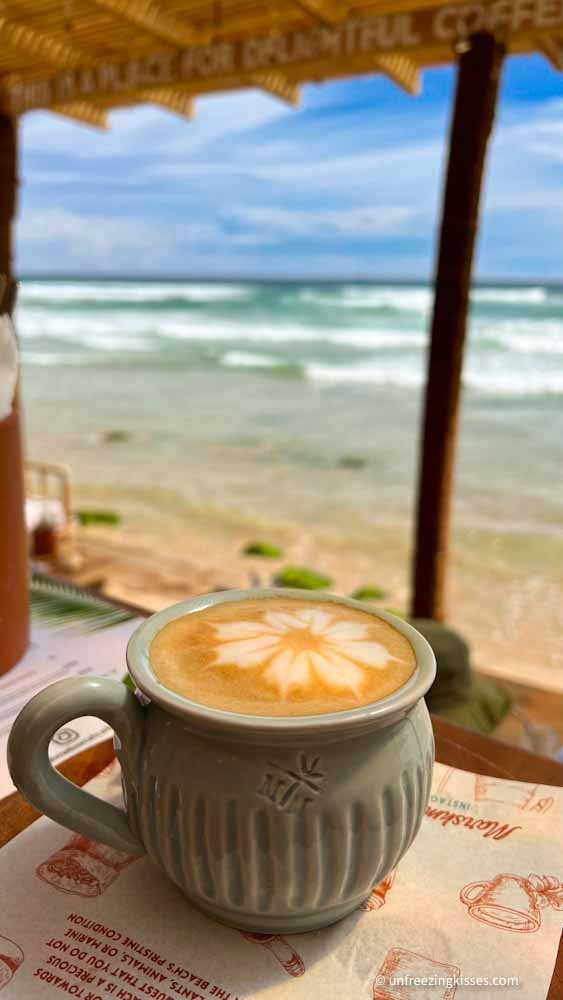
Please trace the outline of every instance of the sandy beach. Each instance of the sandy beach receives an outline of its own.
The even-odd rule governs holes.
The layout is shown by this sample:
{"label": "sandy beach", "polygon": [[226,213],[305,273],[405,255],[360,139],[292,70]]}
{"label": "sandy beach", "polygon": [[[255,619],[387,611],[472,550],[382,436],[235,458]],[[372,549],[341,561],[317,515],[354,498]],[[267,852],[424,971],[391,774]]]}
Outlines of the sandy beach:
{"label": "sandy beach", "polygon": [[[404,613],[408,607],[409,538],[406,531],[383,526],[366,538],[309,527],[294,522],[230,516],[227,512],[191,509],[171,497],[150,498],[125,490],[88,487],[75,489],[76,505],[119,511],[124,523],[115,527],[92,526],[75,529],[71,549],[80,555],[80,565],[66,568],[77,582],[100,588],[107,595],[155,610],[190,596],[218,589],[271,585],[278,570],[287,565],[305,566],[321,571],[333,580],[330,590],[345,595],[366,584],[380,586],[387,594],[375,604]],[[530,576],[527,564],[518,567],[505,556],[494,538],[481,537],[480,551],[475,551],[473,534],[454,545],[452,555],[449,623],[471,641],[475,666],[483,673],[563,693],[560,652],[561,616],[561,586],[557,554],[545,547],[543,575]],[[282,558],[268,559],[243,555],[245,544],[256,539],[271,539],[283,549]]]}
{"label": "sandy beach", "polygon": [[[331,577],[333,591],[347,595],[360,586],[373,585],[386,591],[380,605],[404,612],[408,608],[409,570],[424,359],[424,330],[430,298],[426,288],[281,287],[134,283],[99,289],[95,283],[36,283],[22,289],[18,319],[24,364],[23,381],[29,458],[68,463],[73,475],[73,508],[111,510],[121,517],[119,526],[81,528],[76,536],[83,563],[76,579],[152,609],[210,589],[268,584],[284,565],[304,566]],[[563,461],[556,329],[563,321],[563,294],[541,289],[480,290],[472,328],[453,510],[448,622],[470,641],[475,665],[485,672],[563,692],[563,659],[559,642],[563,627],[563,511],[560,503]],[[242,555],[243,546],[258,539],[280,546],[284,553],[277,561]]]}

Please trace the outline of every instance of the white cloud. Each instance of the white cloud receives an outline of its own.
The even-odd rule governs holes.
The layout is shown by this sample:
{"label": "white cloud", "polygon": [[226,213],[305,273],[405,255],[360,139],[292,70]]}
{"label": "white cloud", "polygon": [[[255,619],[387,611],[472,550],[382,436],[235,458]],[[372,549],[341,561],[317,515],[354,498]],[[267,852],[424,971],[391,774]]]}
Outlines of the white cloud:
{"label": "white cloud", "polygon": [[[32,115],[23,125],[23,168],[22,215],[17,235],[21,269],[93,270],[217,273],[337,273],[421,274],[431,270],[447,143],[447,96],[416,103],[397,96],[389,103],[388,85],[374,80],[327,85],[320,105],[315,88],[304,88],[304,107],[297,113],[257,90],[200,99],[193,123],[151,107],[113,113],[113,132],[104,135],[48,115]],[[504,103],[488,159],[479,248],[480,274],[553,275],[560,268],[554,250],[563,231],[562,100]]]}
{"label": "white cloud", "polygon": [[373,238],[407,232],[411,223],[416,219],[418,212],[417,207],[400,205],[383,205],[374,207],[356,207],[328,210],[290,209],[264,206],[260,207],[246,206],[232,209],[227,213],[228,217],[238,220],[243,226],[257,227],[264,232],[281,237],[332,238],[344,237]]}
{"label": "white cloud", "polygon": [[337,148],[319,153],[306,134],[300,136],[298,141],[285,144],[260,145],[246,142],[229,150],[228,157],[212,159],[176,160],[171,155],[148,168],[148,176],[172,179],[193,176],[241,176],[270,183],[291,185],[297,184],[305,188],[314,185],[317,190],[335,189],[344,183],[352,188],[367,183],[372,186],[391,177],[411,186],[420,183],[421,177],[435,171],[443,154],[443,144],[439,142],[411,144],[385,148],[352,150],[345,155]]}
{"label": "white cloud", "polygon": [[114,252],[134,251],[145,241],[149,240],[153,243],[158,240],[158,232],[144,222],[130,219],[119,219],[111,216],[74,213],[65,209],[52,208],[27,214],[23,216],[18,225],[18,238],[23,248],[29,244],[38,246],[59,245],[63,251],[68,250],[85,252],[95,258],[106,256]]}
{"label": "white cloud", "polygon": [[[513,157],[515,148],[518,150],[521,163],[529,153],[548,164],[552,162],[556,164],[563,161],[562,147],[563,143],[563,123],[561,119],[563,112],[563,101],[559,102],[549,102],[528,114],[526,121],[515,124],[508,124],[497,129],[494,138],[493,148],[499,157],[508,156]],[[530,167],[538,168],[539,162],[530,161]]]}
{"label": "white cloud", "polygon": [[183,155],[192,155],[210,142],[228,135],[241,134],[262,125],[285,117],[291,110],[272,97],[257,91],[243,91],[230,94],[204,98],[196,102],[196,119],[187,120],[156,106],[137,107],[110,112],[111,132],[102,132],[53,114],[34,112],[23,119],[22,139],[25,152],[70,155],[74,160],[110,159],[116,156],[139,153],[161,154],[163,159]]}
{"label": "white cloud", "polygon": [[260,246],[269,242],[268,234],[257,232],[229,232],[220,220],[193,220],[188,223],[179,220],[173,225],[156,225],[142,219],[114,217],[110,215],[74,212],[64,209],[52,208],[26,213],[22,216],[17,227],[18,257],[22,255],[31,269],[48,273],[82,270],[86,273],[101,268],[107,272],[115,265],[129,273],[141,267],[158,272],[163,267],[182,269],[191,259],[191,266],[197,265],[199,252],[213,256],[217,248]]}

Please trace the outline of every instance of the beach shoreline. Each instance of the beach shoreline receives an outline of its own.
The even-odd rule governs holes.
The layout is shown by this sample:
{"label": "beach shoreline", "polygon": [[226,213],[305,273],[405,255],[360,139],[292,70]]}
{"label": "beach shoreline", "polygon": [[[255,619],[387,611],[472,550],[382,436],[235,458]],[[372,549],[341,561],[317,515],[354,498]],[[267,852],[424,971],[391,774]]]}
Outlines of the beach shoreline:
{"label": "beach shoreline", "polygon": [[[410,544],[408,525],[383,525],[367,539],[291,522],[235,515],[229,511],[189,508],[176,498],[162,496],[150,501],[124,489],[78,488],[74,492],[78,507],[117,511],[123,521],[116,527],[94,526],[74,529],[71,549],[81,555],[81,565],[68,573],[77,583],[98,588],[105,595],[154,611],[187,598],[215,590],[275,585],[276,574],[287,565],[303,566],[330,577],[330,591],[348,596],[361,586],[379,586],[386,594],[372,605],[403,614],[408,614]],[[494,677],[563,694],[563,672],[560,667],[561,591],[557,576],[540,580],[524,565],[517,569],[496,552],[495,539],[481,537],[479,553],[473,532],[470,538],[459,537],[452,547],[447,622],[470,643],[473,668]],[[284,555],[274,559],[244,555],[244,548],[253,541],[265,541],[280,546]]]}
{"label": "beach shoreline", "polygon": [[[28,458],[69,464],[73,479],[73,506],[117,511],[121,525],[80,530],[88,580],[103,579],[108,593],[153,609],[210,589],[268,583],[282,565],[306,566],[331,578],[336,593],[348,594],[360,586],[378,586],[388,592],[382,606],[407,610],[430,288],[420,285],[269,285],[262,283],[60,281],[23,283],[17,319],[22,349],[25,422]],[[479,288],[474,292],[453,499],[447,621],[470,642],[475,665],[483,671],[559,691],[563,690],[563,505],[563,441],[561,434],[563,295],[547,286]],[[242,547],[255,540],[279,545],[285,554],[279,562],[241,556]]]}

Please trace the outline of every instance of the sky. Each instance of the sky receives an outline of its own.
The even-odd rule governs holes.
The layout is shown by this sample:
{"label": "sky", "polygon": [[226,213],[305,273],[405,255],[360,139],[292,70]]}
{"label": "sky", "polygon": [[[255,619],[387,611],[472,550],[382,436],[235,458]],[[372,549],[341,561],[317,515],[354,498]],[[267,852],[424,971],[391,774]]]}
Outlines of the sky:
{"label": "sky", "polygon": [[[102,133],[38,111],[25,116],[21,130],[20,210],[17,228],[17,268],[19,274],[314,278],[425,279],[431,276],[455,76],[451,67],[424,71],[422,96],[411,98],[383,77],[375,76],[304,87],[298,111],[257,90],[199,99],[191,122],[152,106],[113,112],[111,133]],[[484,279],[563,281],[563,78],[540,55],[505,60],[497,118],[486,174],[475,276]]]}

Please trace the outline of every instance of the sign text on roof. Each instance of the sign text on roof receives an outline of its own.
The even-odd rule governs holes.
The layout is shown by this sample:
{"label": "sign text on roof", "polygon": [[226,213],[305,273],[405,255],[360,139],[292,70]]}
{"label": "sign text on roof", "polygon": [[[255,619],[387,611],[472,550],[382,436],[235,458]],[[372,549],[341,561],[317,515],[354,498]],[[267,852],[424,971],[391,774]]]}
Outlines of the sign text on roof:
{"label": "sign text on roof", "polygon": [[477,31],[489,31],[498,35],[506,36],[553,30],[563,25],[563,0],[494,0],[490,3],[475,2],[347,20],[336,26],[318,26],[305,31],[251,38],[235,43],[222,42],[183,50],[162,51],[139,58],[64,71],[46,78],[12,81],[7,90],[10,110],[16,114],[35,108],[47,108],[83,100],[124,97],[141,89],[169,85],[193,85],[196,92],[198,82],[205,81],[207,90],[216,78],[218,90],[223,86],[244,85],[244,78],[262,70],[291,68],[306,78],[308,65],[313,71],[316,63],[327,63],[329,73],[333,62],[335,72],[355,57],[373,57],[375,62],[378,54],[413,51],[440,46],[449,46]]}

